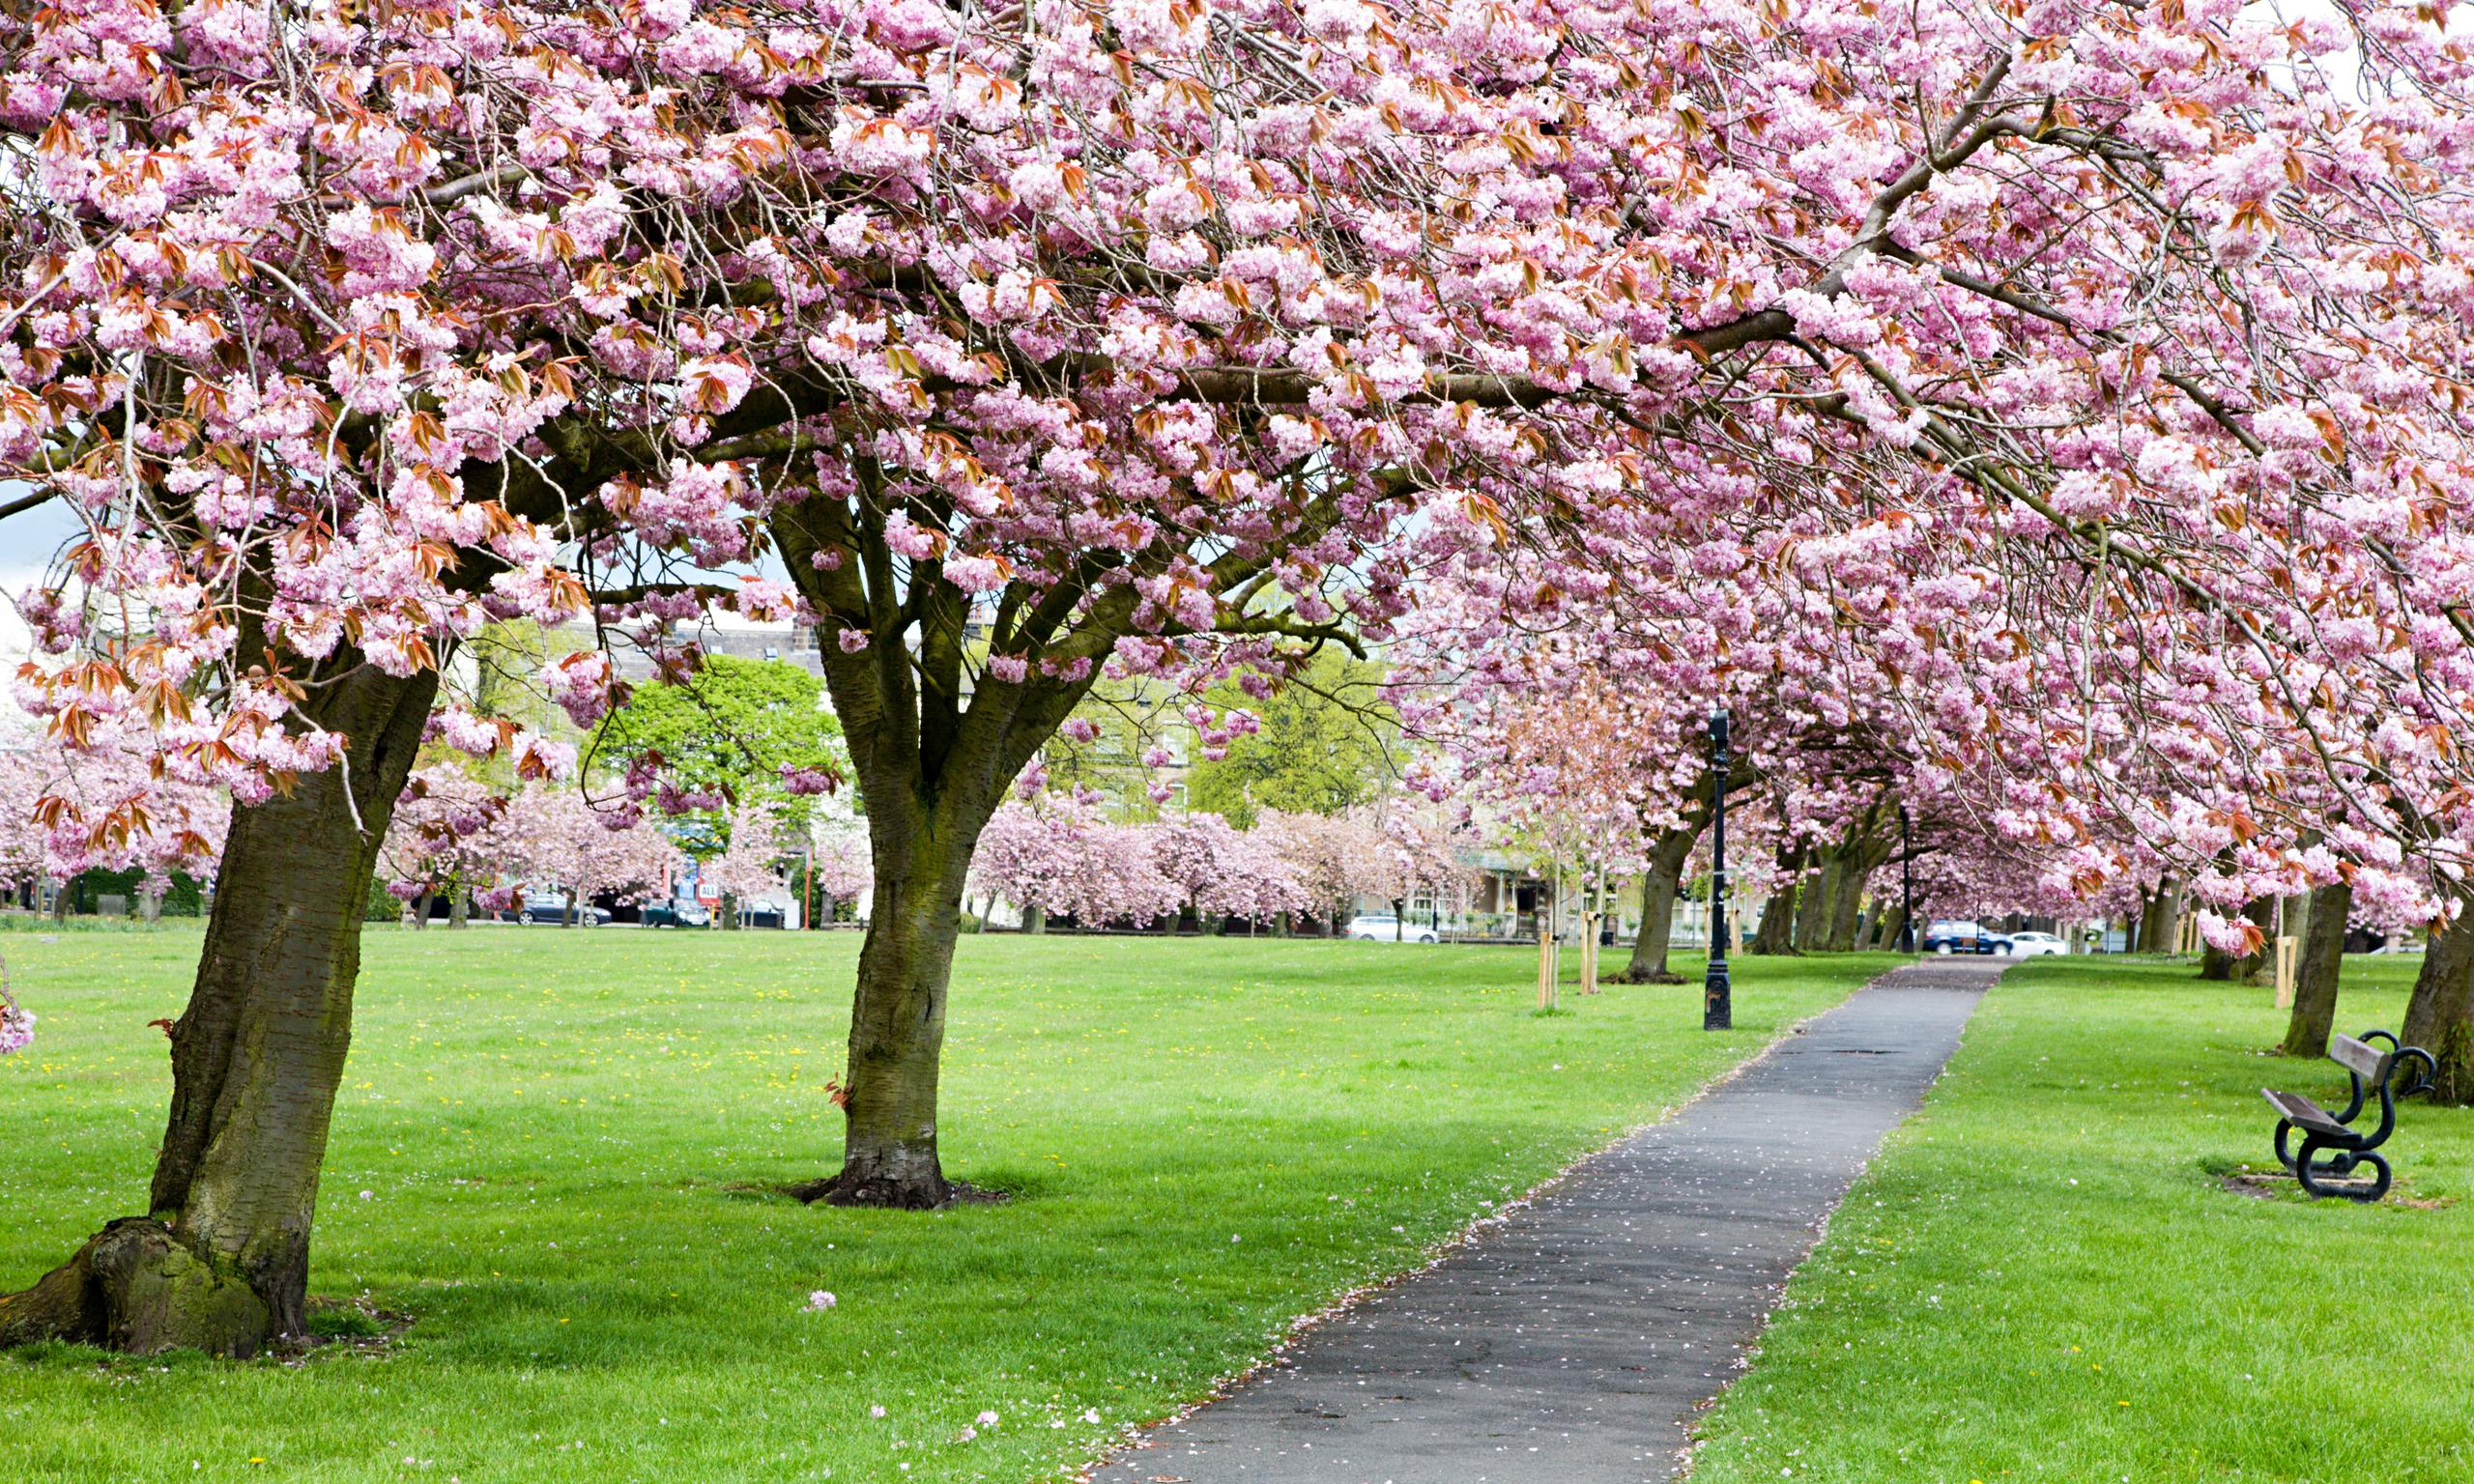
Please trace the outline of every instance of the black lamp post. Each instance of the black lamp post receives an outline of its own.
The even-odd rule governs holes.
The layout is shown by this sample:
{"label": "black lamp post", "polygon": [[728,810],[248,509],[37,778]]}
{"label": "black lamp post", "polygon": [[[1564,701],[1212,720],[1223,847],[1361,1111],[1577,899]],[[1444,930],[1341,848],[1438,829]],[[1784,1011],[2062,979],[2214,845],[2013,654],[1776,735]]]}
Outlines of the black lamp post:
{"label": "black lamp post", "polygon": [[1913,955],[1915,950],[1915,927],[1913,908],[1912,860],[1910,813],[1903,802],[1899,808],[1901,835],[1902,894],[1903,898],[1902,924],[1898,952]]}
{"label": "black lamp post", "polygon": [[1731,1030],[1731,991],[1728,963],[1729,932],[1726,917],[1727,877],[1725,866],[1725,809],[1729,761],[1728,741],[1729,718],[1723,704],[1713,707],[1710,722],[1712,802],[1712,868],[1711,897],[1711,943],[1705,985],[1705,1030]]}

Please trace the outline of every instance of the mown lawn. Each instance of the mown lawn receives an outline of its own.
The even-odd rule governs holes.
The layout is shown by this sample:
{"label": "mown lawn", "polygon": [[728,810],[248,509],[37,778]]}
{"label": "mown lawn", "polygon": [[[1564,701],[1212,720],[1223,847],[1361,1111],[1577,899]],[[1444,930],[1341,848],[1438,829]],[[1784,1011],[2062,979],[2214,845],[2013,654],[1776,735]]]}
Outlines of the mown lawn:
{"label": "mown lawn", "polygon": [[[1881,956],[1738,964],[1735,1033],[1701,1033],[1697,985],[1567,995],[1568,1015],[1533,1015],[1534,959],[1520,951],[1312,942],[981,937],[964,940],[953,1004],[941,1130],[950,1174],[1013,1193],[1012,1203],[916,1215],[808,1208],[765,1190],[834,1168],[841,1124],[822,1088],[841,1070],[855,935],[372,929],[319,1218],[312,1291],[413,1317],[400,1340],[374,1357],[329,1351],[304,1364],[116,1359],[64,1347],[0,1359],[0,1481],[182,1479],[556,1481],[1025,1480],[1069,1475],[1123,1427],[1159,1416],[1261,1355],[1294,1319],[1358,1285],[1417,1266],[1428,1247],[1625,1127],[1647,1120],[1892,961]],[[176,1014],[198,946],[194,928],[155,933],[0,934],[17,992],[42,1018],[35,1049],[0,1063],[0,1287],[28,1283],[106,1218],[139,1210],[169,1084],[158,1016]],[[802,1311],[813,1289],[838,1295],[830,1313]]]}
{"label": "mown lawn", "polygon": [[[2044,958],[2016,970],[1985,999],[1951,1068],[1836,1217],[1749,1371],[1708,1420],[1692,1484],[1807,1480],[1953,1484],[2036,1478],[2081,1482],[2474,1480],[2474,1111],[2408,1103],[2388,1148],[2405,1195],[2449,1204],[2434,1210],[2229,1194],[2218,1177],[2238,1164],[2274,1166],[2263,1083],[2337,1104],[2343,1072],[2264,1056],[2284,1025],[2267,989],[2200,985],[2190,965]],[[2415,963],[2410,959],[2348,959],[2337,1021],[2346,1031],[2397,1026]]]}

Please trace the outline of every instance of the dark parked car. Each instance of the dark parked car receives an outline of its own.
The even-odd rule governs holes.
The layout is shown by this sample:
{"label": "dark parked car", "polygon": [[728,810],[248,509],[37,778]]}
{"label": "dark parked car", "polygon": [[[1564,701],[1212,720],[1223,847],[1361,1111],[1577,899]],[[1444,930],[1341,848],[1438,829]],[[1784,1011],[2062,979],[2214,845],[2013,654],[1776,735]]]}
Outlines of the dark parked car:
{"label": "dark parked car", "polygon": [[743,928],[782,929],[787,927],[787,909],[782,904],[761,900],[739,904],[739,921]]}
{"label": "dark parked car", "polygon": [[1986,945],[1989,936],[1976,922],[1965,920],[1942,920],[1929,923],[1920,944],[1922,953],[1937,955],[1965,954],[1982,954],[1992,952]]}
{"label": "dark parked car", "polygon": [[705,928],[710,926],[712,919],[711,910],[693,898],[668,900],[647,902],[640,910],[640,923],[646,927]]}
{"label": "dark parked car", "polygon": [[[523,925],[544,924],[563,926],[568,920],[568,906],[563,895],[556,893],[529,893],[513,915],[516,921]],[[575,921],[579,926],[593,927],[605,925],[613,920],[609,910],[579,902],[575,908]]]}

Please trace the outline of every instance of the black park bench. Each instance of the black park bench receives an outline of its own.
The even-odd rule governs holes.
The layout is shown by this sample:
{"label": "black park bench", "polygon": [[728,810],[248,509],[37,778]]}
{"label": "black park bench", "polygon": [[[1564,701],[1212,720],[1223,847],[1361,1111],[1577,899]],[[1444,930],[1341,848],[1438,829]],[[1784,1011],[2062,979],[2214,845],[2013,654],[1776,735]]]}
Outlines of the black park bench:
{"label": "black park bench", "polygon": [[[2392,1185],[2390,1164],[2375,1152],[2395,1130],[2397,1099],[2430,1089],[2436,1071],[2434,1059],[2420,1047],[2401,1047],[2395,1035],[2373,1029],[2359,1038],[2338,1035],[2327,1056],[2346,1070],[2350,1083],[2349,1100],[2342,1112],[2331,1113],[2304,1096],[2262,1089],[2263,1096],[2281,1116],[2275,1133],[2275,1150],[2280,1160],[2314,1197],[2338,1196],[2363,1203],[2379,1201]],[[2352,1126],[2374,1097],[2380,1109],[2377,1127],[2369,1132]],[[2366,1163],[2375,1172],[2370,1183],[2327,1184],[2331,1177],[2345,1178]],[[2399,1067],[2419,1063],[2413,1081],[2401,1088],[2394,1085]],[[2303,1136],[2299,1152],[2287,1152],[2288,1135],[2298,1128]],[[2370,1043],[2374,1040],[2387,1042],[2385,1051]]]}

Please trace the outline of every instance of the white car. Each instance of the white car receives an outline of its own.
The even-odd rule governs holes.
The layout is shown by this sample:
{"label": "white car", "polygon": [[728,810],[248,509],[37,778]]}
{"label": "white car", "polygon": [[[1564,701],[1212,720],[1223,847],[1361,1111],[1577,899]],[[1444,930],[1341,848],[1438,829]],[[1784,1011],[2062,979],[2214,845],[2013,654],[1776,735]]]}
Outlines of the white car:
{"label": "white car", "polygon": [[1409,925],[1403,928],[1395,915],[1388,914],[1361,914],[1354,917],[1345,929],[1345,935],[1351,939],[1387,942],[1401,941],[1424,944],[1439,943],[1439,936],[1435,928],[1429,926]]}
{"label": "white car", "polygon": [[2007,944],[1998,951],[2005,956],[2063,956],[2067,951],[2065,942],[2054,934],[2035,931],[2025,931],[2009,935]]}

